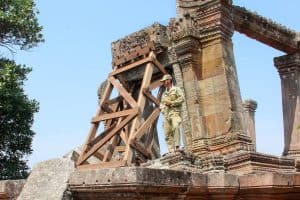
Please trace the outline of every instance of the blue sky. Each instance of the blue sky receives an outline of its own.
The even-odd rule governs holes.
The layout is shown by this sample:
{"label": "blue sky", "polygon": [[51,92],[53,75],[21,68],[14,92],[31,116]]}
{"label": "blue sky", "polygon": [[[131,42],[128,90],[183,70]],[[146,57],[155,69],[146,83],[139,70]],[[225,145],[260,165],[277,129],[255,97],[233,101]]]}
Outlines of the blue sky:
{"label": "blue sky", "polygon": [[[14,56],[18,63],[24,64],[33,67],[25,88],[28,95],[40,102],[40,111],[36,115],[33,128],[36,133],[33,143],[34,153],[28,158],[30,167],[40,161],[62,156],[72,149],[84,143],[90,126],[90,120],[95,114],[97,107],[97,89],[99,85],[106,77],[111,69],[111,53],[110,44],[117,39],[157,22],[167,25],[170,18],[176,16],[175,0],[130,0],[126,1],[116,0],[105,1],[93,0],[82,1],[66,0],[62,1],[56,0],[47,1],[37,0],[37,6],[40,12],[39,21],[44,28],[43,33],[46,42],[27,52],[19,52]],[[256,114],[257,146],[258,151],[271,154],[280,155],[283,149],[283,131],[281,99],[281,89],[279,76],[273,64],[273,58],[284,54],[236,32],[233,38],[235,56],[241,91],[243,100],[250,98],[258,101],[258,108]],[[235,5],[245,6],[249,9],[298,31],[300,30],[300,15],[298,11],[300,4],[299,0],[284,1],[280,0],[234,0]]]}

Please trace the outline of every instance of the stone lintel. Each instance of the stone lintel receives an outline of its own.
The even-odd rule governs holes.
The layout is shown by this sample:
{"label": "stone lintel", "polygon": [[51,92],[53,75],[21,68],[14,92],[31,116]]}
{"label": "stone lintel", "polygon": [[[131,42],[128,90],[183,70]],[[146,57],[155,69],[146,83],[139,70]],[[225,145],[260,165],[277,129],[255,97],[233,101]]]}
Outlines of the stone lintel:
{"label": "stone lintel", "polygon": [[234,24],[235,30],[249,37],[257,40],[269,46],[287,53],[294,53],[299,49],[297,45],[296,36],[296,32],[280,24],[249,11],[242,7],[237,6],[233,6],[233,12]]}

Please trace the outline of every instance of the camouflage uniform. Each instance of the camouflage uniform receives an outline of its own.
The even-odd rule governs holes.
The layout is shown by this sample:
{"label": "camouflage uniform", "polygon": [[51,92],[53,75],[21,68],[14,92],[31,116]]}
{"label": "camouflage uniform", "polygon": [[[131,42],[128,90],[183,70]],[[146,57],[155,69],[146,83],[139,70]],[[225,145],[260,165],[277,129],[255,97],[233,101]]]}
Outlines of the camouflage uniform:
{"label": "camouflage uniform", "polygon": [[[181,122],[181,117],[180,115],[182,104],[184,101],[184,96],[183,92],[179,87],[173,86],[168,90],[166,88],[166,90],[163,94],[161,100],[160,109],[164,116],[164,123],[163,127],[164,127],[165,138],[168,148],[169,152],[173,152],[175,147],[179,147],[180,145],[180,133],[179,126]],[[169,106],[167,105],[170,104]]]}

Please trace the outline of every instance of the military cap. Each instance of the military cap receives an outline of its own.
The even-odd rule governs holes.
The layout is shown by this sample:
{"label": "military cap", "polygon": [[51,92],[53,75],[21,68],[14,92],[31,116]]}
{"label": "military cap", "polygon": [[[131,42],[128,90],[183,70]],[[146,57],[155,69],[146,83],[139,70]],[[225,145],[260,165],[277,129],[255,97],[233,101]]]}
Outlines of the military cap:
{"label": "military cap", "polygon": [[172,80],[172,76],[169,74],[165,74],[160,81],[162,82],[166,80]]}

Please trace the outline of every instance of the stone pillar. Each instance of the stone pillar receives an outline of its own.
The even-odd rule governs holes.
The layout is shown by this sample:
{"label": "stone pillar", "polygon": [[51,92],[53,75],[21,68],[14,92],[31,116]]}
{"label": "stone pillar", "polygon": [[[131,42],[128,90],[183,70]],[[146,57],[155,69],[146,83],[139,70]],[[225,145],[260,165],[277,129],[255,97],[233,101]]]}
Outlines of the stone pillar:
{"label": "stone pillar", "polygon": [[257,102],[253,100],[246,100],[243,102],[244,112],[244,118],[245,122],[246,130],[247,135],[252,139],[253,145],[253,150],[256,151],[256,139],[255,122],[255,113],[257,106]]}
{"label": "stone pillar", "polygon": [[278,70],[281,79],[282,97],[283,116],[284,130],[284,146],[283,155],[298,158],[300,158],[300,54],[296,52],[295,54],[282,56],[280,57],[276,57],[274,60],[275,65]]}
{"label": "stone pillar", "polygon": [[[175,42],[174,43],[174,49],[181,67],[183,81],[184,91],[185,89],[186,103],[187,107],[186,110],[188,115],[188,119],[186,119],[190,121],[190,131],[191,133],[187,139],[189,143],[190,149],[192,148],[192,140],[195,138],[207,138],[206,132],[204,129],[203,120],[200,107],[199,100],[199,88],[198,81],[199,77],[197,77],[198,72],[200,67],[199,58],[201,56],[201,52],[199,46],[199,42],[195,37],[189,36],[181,39]],[[201,148],[202,151],[206,151],[207,148],[205,144],[202,145],[197,148]]]}

